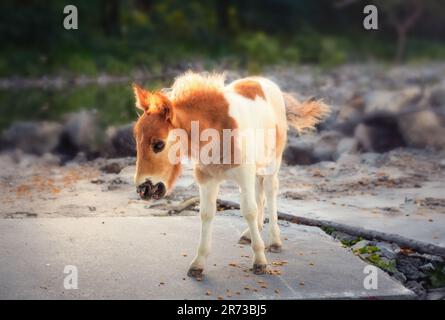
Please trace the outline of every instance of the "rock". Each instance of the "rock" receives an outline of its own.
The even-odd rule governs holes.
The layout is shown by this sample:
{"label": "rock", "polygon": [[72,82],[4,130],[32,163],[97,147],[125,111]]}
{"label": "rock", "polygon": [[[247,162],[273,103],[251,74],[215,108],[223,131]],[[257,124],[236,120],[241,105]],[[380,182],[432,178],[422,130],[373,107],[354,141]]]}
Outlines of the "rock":
{"label": "rock", "polygon": [[120,188],[122,184],[126,184],[128,183],[124,181],[119,177],[117,177],[109,181],[107,188],[107,190],[111,191],[115,190],[120,189]]}
{"label": "rock", "polygon": [[317,162],[313,156],[312,154],[312,150],[305,149],[298,146],[288,146],[284,152],[283,155],[283,161],[289,165],[309,165]]}
{"label": "rock", "polygon": [[432,263],[428,263],[426,264],[425,264],[419,267],[420,270],[424,272],[434,271],[435,269],[435,268]]}
{"label": "rock", "polygon": [[408,146],[419,148],[432,147],[430,148],[441,150],[445,148],[445,127],[437,114],[430,110],[422,110],[422,111],[401,115],[398,119],[398,123],[399,129],[404,140]]}
{"label": "rock", "polygon": [[380,155],[379,153],[371,152],[366,152],[361,155],[362,163],[372,167],[377,167],[378,165],[378,160],[380,159]]}
{"label": "rock", "polygon": [[133,134],[133,128],[134,124],[130,124],[116,128],[112,127],[107,130],[108,141],[109,139],[112,149],[112,157],[117,157],[136,156],[136,146]]}
{"label": "rock", "polygon": [[334,155],[337,150],[337,146],[343,136],[340,132],[334,131],[327,131],[322,133],[318,140],[316,142],[313,149],[313,154],[314,158],[318,161],[330,161],[334,160]]}
{"label": "rock", "polygon": [[367,119],[364,122],[359,124],[355,129],[354,135],[358,142],[358,148],[366,152],[386,152],[396,148],[405,146],[405,142],[399,128],[397,117],[385,115],[377,115]]}
{"label": "rock", "polygon": [[70,161],[74,162],[79,163],[84,163],[88,161],[87,154],[86,156],[85,152],[84,152],[80,151],[82,152],[78,152],[76,156]]}
{"label": "rock", "polygon": [[426,298],[428,300],[444,300],[445,298],[445,288],[438,288],[434,289],[429,289],[427,293]]}
{"label": "rock", "polygon": [[433,107],[434,108],[441,108],[445,107],[445,82],[443,82],[433,88],[430,92],[429,99],[429,105]]}
{"label": "rock", "polygon": [[365,113],[368,114],[380,112],[383,112],[392,114],[396,114],[402,111],[404,108],[416,103],[420,100],[422,96],[422,92],[421,88],[416,86],[412,86],[399,91],[395,91],[379,90],[369,92],[365,94],[363,98],[365,107]]}
{"label": "rock", "polygon": [[43,162],[47,165],[57,166],[61,164],[61,160],[60,157],[52,153],[46,153],[41,156],[42,162]]}
{"label": "rock", "polygon": [[317,162],[317,160],[313,154],[314,145],[317,138],[316,136],[308,135],[298,137],[289,136],[289,142],[283,154],[283,161],[289,165],[309,165]]}
{"label": "rock", "polygon": [[404,284],[406,288],[407,288],[411,290],[417,294],[420,298],[424,298],[426,295],[426,290],[421,283],[414,281],[409,281]]}
{"label": "rock", "polygon": [[380,251],[381,255],[389,259],[395,259],[397,254],[396,251],[399,250],[399,247],[395,244],[384,242],[377,242],[375,245],[376,247],[380,249]]}
{"label": "rock", "polygon": [[358,141],[354,138],[349,137],[345,137],[341,139],[337,145],[337,148],[333,156],[334,160],[338,160],[341,155],[345,153],[352,154],[350,153],[355,153],[357,150],[358,145]]}
{"label": "rock", "polygon": [[351,248],[353,251],[358,250],[368,245],[369,245],[370,242],[367,240],[361,240],[351,247]]}
{"label": "rock", "polygon": [[24,152],[38,155],[42,155],[46,153],[51,152],[57,147],[60,141],[62,131],[62,127],[59,123],[45,121],[39,122],[24,121],[22,122],[17,122],[12,125],[2,133],[2,144],[4,148],[11,149],[18,149]]}
{"label": "rock", "polygon": [[402,283],[405,283],[407,280],[406,276],[402,273],[396,270],[397,271],[392,272],[391,275],[393,277]]}
{"label": "rock", "polygon": [[419,280],[425,278],[426,276],[423,272],[419,271],[419,268],[423,263],[421,259],[407,256],[400,254],[397,257],[396,268],[406,276],[408,280]]}
{"label": "rock", "polygon": [[445,259],[439,256],[427,254],[423,254],[422,257],[426,259],[428,261],[436,262],[437,263],[441,263],[445,262]]}
{"label": "rock", "polygon": [[364,113],[364,109],[365,105],[363,97],[361,94],[356,93],[352,96],[340,110],[338,114],[337,119],[340,123],[352,120],[361,118],[362,117]]}
{"label": "rock", "polygon": [[111,174],[119,174],[123,168],[124,167],[122,163],[116,162],[110,162],[100,167],[100,170],[106,173]]}
{"label": "rock", "polygon": [[68,114],[65,120],[62,137],[62,142],[58,150],[61,154],[71,155],[72,158],[79,153],[77,152],[84,152],[88,158],[94,158],[100,155],[106,149],[105,136],[103,131],[100,127],[98,117],[96,111],[89,111],[83,110],[79,112]]}
{"label": "rock", "polygon": [[337,160],[337,164],[339,165],[339,169],[341,167],[345,168],[346,167],[351,167],[360,164],[361,160],[361,159],[360,155],[354,154],[344,153],[340,155],[340,156]]}
{"label": "rock", "polygon": [[349,243],[357,238],[358,237],[352,236],[351,235],[338,231],[333,231],[330,235],[337,239],[341,241],[344,241]]}

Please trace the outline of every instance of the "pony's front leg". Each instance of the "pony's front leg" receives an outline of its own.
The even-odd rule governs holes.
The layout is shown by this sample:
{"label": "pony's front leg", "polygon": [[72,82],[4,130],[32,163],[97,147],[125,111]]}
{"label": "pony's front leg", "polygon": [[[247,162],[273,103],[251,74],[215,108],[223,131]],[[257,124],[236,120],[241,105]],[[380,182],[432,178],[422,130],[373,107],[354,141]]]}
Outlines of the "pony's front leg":
{"label": "pony's front leg", "polygon": [[197,278],[201,278],[205,265],[206,259],[210,252],[212,233],[212,223],[216,210],[216,200],[219,187],[219,183],[213,180],[210,180],[205,183],[199,185],[200,201],[200,207],[201,229],[199,246],[195,257],[192,262],[188,271],[188,276]]}

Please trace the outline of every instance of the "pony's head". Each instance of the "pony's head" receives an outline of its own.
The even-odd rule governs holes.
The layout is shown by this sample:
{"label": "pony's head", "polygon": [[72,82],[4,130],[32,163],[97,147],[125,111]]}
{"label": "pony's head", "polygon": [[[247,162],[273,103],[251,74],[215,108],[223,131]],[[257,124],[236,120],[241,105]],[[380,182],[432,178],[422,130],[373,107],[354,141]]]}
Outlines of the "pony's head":
{"label": "pony's head", "polygon": [[134,127],[134,137],[136,142],[137,152],[136,170],[134,180],[137,187],[137,193],[144,199],[160,199],[172,188],[174,183],[180,172],[180,163],[170,162],[169,155],[169,150],[173,143],[168,140],[169,132],[173,129],[172,120],[172,103],[166,95],[160,92],[150,92],[136,85],[132,85],[136,100],[136,107],[143,111],[136,123]]}

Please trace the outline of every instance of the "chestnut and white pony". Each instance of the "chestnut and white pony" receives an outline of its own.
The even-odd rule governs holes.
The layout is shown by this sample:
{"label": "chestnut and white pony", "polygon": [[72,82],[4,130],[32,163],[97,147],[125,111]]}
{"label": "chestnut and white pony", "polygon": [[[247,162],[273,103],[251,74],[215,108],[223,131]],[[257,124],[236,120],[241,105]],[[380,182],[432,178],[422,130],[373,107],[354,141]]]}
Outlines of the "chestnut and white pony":
{"label": "chestnut and white pony", "polygon": [[[312,128],[329,113],[329,108],[320,101],[313,100],[301,103],[289,95],[282,92],[275,83],[265,78],[251,77],[238,80],[225,86],[223,75],[217,74],[205,75],[189,72],[177,77],[170,90],[162,92],[149,92],[136,85],[133,86],[136,99],[136,106],[144,111],[133,128],[137,147],[137,158],[135,180],[137,191],[141,197],[159,199],[171,190],[180,173],[181,161],[172,161],[171,154],[190,158],[195,164],[195,179],[199,186],[200,202],[200,215],[202,224],[199,247],[188,272],[188,276],[201,277],[211,245],[212,223],[216,210],[216,202],[220,183],[225,180],[235,181],[239,185],[241,194],[240,209],[249,226],[241,236],[240,243],[250,243],[253,251],[253,272],[257,274],[265,273],[267,264],[264,243],[260,234],[263,227],[265,207],[269,216],[269,227],[268,250],[272,252],[281,252],[282,246],[277,218],[277,209],[278,173],[287,137],[288,123],[300,132]],[[210,153],[213,160],[224,160],[210,162],[201,160],[199,150],[207,147],[212,143],[213,148]],[[249,135],[250,140],[238,133],[251,129],[261,134]],[[247,151],[252,145],[261,147],[262,153]],[[199,134],[202,139],[193,143],[193,134]],[[237,133],[229,135],[229,139],[217,139],[227,136],[227,131]],[[270,140],[270,132],[275,133]],[[184,134],[177,134],[180,129]]]}

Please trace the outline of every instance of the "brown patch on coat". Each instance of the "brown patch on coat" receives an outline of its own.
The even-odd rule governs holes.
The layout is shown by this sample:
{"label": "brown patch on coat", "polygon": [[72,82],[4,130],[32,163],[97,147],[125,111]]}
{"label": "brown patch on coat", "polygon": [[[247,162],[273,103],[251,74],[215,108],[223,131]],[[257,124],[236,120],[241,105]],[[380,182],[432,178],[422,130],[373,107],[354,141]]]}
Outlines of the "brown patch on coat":
{"label": "brown patch on coat", "polygon": [[[218,131],[220,139],[220,151],[221,153],[220,164],[210,164],[203,167],[204,171],[210,170],[207,174],[229,168],[234,166],[233,161],[235,150],[235,140],[232,136],[231,143],[230,158],[232,163],[228,164],[223,164],[224,155],[223,134],[224,129],[233,130],[237,128],[237,123],[229,114],[229,104],[221,91],[210,88],[203,88],[201,89],[195,89],[185,96],[173,101],[173,110],[172,123],[174,127],[186,130],[189,139],[188,143],[189,149],[189,157],[192,153],[191,132],[191,125],[192,121],[198,121],[199,125],[199,136],[203,130],[209,129],[213,129]],[[205,141],[200,141],[199,149],[209,142]]]}
{"label": "brown patch on coat", "polygon": [[256,96],[258,96],[264,99],[265,99],[265,96],[261,86],[259,82],[252,80],[242,80],[235,83],[234,88],[235,92],[249,99],[254,100],[255,100]]}

